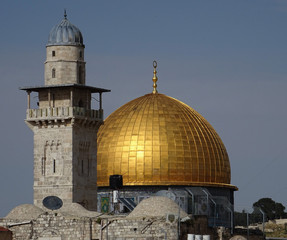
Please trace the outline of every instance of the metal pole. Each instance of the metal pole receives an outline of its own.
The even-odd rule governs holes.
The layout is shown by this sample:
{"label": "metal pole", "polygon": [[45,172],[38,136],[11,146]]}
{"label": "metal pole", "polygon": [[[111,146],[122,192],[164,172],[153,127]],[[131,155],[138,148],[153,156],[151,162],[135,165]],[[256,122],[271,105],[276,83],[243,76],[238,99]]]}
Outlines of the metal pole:
{"label": "metal pole", "polygon": [[51,107],[51,90],[49,88],[48,93],[48,99],[49,107]]}
{"label": "metal pole", "polygon": [[234,226],[233,220],[234,222],[233,217],[233,211],[231,211],[231,233],[233,236],[233,224]]}
{"label": "metal pole", "polygon": [[249,240],[249,214],[247,211],[247,240]]}
{"label": "metal pole", "polygon": [[265,230],[265,213],[264,212],[260,207],[259,210],[262,214],[263,216],[262,226],[263,236],[264,238],[265,232],[264,234]]}
{"label": "metal pole", "polygon": [[192,199],[191,212],[194,216],[195,213],[194,208],[194,194],[190,191],[189,190],[190,195],[191,193]]}
{"label": "metal pole", "polygon": [[187,192],[191,195],[192,199],[191,210],[191,214],[195,215],[193,214],[195,214],[194,203],[194,198],[195,200],[194,195],[192,192],[189,188],[185,188]]}
{"label": "metal pole", "polygon": [[[214,214],[214,220],[213,218],[214,222],[213,220],[214,224],[214,228],[216,225],[216,206],[217,206],[215,201],[211,198],[210,197],[211,202],[215,205]],[[207,196],[207,201],[208,213],[208,217],[209,215],[209,196],[208,192],[203,189],[202,190]]]}
{"label": "metal pole", "polygon": [[178,240],[180,239],[180,207],[178,204]]}
{"label": "metal pole", "polygon": [[207,198],[207,211],[209,217],[209,197],[207,192],[203,189],[201,190],[206,194]]}
{"label": "metal pole", "polygon": [[231,223],[230,222],[231,225],[231,233],[233,236],[233,225],[234,227],[233,218],[233,212],[232,208],[227,207],[227,210],[229,210],[231,215],[231,219],[230,217]]}
{"label": "metal pole", "polygon": [[109,220],[107,219],[106,233],[106,240],[108,240],[108,230]]}
{"label": "metal pole", "polygon": [[101,111],[102,109],[102,92],[99,93],[100,101],[100,107],[99,105]]}
{"label": "metal pole", "polygon": [[101,227],[100,236],[100,240],[103,240],[103,228],[104,222],[103,224],[103,219],[101,219]]}
{"label": "metal pole", "polygon": [[73,107],[73,89],[71,89],[70,92],[70,107]]}
{"label": "metal pole", "polygon": [[192,192],[192,213],[194,216],[195,212],[195,208],[194,205],[195,207],[194,199],[195,201],[194,195]]}
{"label": "metal pole", "polygon": [[31,91],[27,91],[28,97],[28,109],[30,109],[31,102],[30,97],[30,95]]}
{"label": "metal pole", "polygon": [[215,201],[211,198],[210,199],[214,205],[215,209],[214,210],[214,228],[216,225],[216,209],[217,205]]}

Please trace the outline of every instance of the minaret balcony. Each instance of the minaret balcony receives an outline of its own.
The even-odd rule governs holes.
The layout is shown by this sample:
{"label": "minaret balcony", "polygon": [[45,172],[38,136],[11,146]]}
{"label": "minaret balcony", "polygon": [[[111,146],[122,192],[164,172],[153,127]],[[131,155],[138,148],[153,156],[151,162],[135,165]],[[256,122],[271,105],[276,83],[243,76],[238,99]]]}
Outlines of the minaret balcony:
{"label": "minaret balcony", "polygon": [[65,119],[74,118],[85,119],[87,118],[91,120],[102,121],[103,121],[103,110],[98,110],[88,109],[80,107],[49,107],[47,108],[31,109],[27,109],[26,116],[26,121],[50,120]]}

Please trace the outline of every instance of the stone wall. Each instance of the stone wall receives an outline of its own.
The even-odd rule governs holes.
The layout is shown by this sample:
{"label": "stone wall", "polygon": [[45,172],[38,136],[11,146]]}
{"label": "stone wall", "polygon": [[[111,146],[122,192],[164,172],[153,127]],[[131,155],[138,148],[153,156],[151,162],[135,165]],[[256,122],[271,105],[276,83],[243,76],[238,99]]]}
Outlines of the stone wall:
{"label": "stone wall", "polygon": [[50,211],[39,215],[36,219],[32,220],[22,221],[4,219],[0,219],[0,225],[7,228],[13,232],[13,240],[20,240],[29,239],[34,240],[38,239],[43,240],[73,240],[77,239],[88,240],[100,240],[123,240],[140,239],[144,240],[157,239],[177,239],[178,229],[177,219],[173,222],[167,221],[164,217],[154,218],[138,218],[128,219],[124,217],[110,218],[109,219],[105,218],[102,219],[98,218],[78,217]]}
{"label": "stone wall", "polygon": [[0,226],[0,240],[12,240],[12,232],[9,230]]}
{"label": "stone wall", "polygon": [[65,202],[72,202],[73,181],[73,177],[72,173],[73,169],[73,164],[72,160],[73,156],[73,130],[71,126],[62,126],[54,128],[44,128],[46,127],[38,128],[37,125],[34,129],[34,204],[37,206],[42,207],[42,201],[45,197],[53,195],[60,197]]}
{"label": "stone wall", "polygon": [[[73,83],[76,84],[85,84],[85,72],[84,51],[84,47],[78,46],[47,46],[47,53],[45,65],[45,85],[52,85]],[[53,77],[53,68],[55,72]]]}
{"label": "stone wall", "polygon": [[97,182],[96,159],[97,145],[97,122],[90,126],[86,126],[81,123],[75,123],[71,126],[62,125],[53,127],[40,127],[36,126],[33,128],[34,134],[34,204],[42,208],[42,202],[45,197],[50,196],[57,196],[61,198],[64,203],[78,202],[90,210],[96,210],[97,204],[96,198]]}
{"label": "stone wall", "polygon": [[103,240],[117,240],[138,239],[177,239],[178,231],[178,225],[176,220],[173,222],[166,221],[166,218],[129,218],[127,219],[116,219],[102,220],[102,227],[107,226],[102,230],[101,235]]}
{"label": "stone wall", "polygon": [[0,220],[0,224],[7,228],[13,232],[13,240],[36,239],[60,239],[64,240],[81,239],[92,239],[90,235],[92,232],[96,235],[98,235],[98,231],[95,231],[93,228],[92,222],[90,218],[82,218],[70,216],[64,216],[63,214],[50,212],[46,212],[38,216],[38,218],[30,221],[26,221],[8,220],[4,219]]}

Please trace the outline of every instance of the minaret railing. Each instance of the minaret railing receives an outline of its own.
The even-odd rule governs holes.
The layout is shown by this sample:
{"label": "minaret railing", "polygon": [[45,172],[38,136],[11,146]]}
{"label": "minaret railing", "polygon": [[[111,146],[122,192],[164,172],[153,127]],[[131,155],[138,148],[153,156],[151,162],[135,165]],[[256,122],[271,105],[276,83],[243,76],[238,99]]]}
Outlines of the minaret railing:
{"label": "minaret railing", "polygon": [[82,117],[87,117],[89,118],[102,120],[103,118],[103,112],[102,110],[98,110],[88,109],[80,107],[46,107],[48,108],[31,109],[27,109],[26,118],[26,120],[41,119],[50,119],[63,118]]}

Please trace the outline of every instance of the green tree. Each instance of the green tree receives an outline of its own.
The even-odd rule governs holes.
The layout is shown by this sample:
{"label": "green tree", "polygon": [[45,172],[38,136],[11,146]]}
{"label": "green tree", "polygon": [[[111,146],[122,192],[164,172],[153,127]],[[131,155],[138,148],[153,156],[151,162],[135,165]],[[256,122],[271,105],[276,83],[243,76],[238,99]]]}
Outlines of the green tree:
{"label": "green tree", "polygon": [[254,212],[254,213],[259,211],[256,211],[256,208],[260,208],[265,214],[267,218],[267,220],[271,220],[280,218],[284,217],[285,213],[285,211],[284,213],[285,208],[281,203],[277,203],[273,200],[270,198],[262,198],[253,204]]}
{"label": "green tree", "polygon": [[280,203],[276,203],[275,206],[275,217],[276,219],[283,218],[284,218],[285,214],[284,209],[285,211],[285,207]]}
{"label": "green tree", "polygon": [[236,212],[235,210],[234,215],[234,222],[236,226],[246,226],[247,224],[247,217],[245,212],[244,210],[241,212]]}

